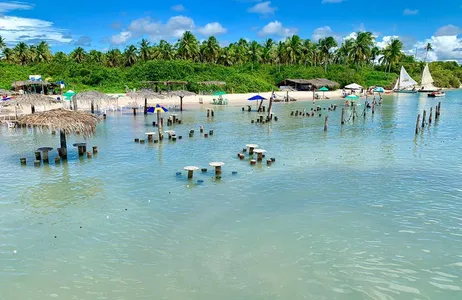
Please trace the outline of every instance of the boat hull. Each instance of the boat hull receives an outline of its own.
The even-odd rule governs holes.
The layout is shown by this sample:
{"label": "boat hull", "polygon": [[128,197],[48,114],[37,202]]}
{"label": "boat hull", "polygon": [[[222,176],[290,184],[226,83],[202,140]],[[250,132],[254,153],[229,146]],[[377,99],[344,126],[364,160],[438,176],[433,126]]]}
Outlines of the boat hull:
{"label": "boat hull", "polygon": [[427,94],[427,96],[433,98],[439,97],[443,97],[446,95],[444,94],[437,94],[429,93],[431,94]]}
{"label": "boat hull", "polygon": [[412,91],[402,90],[393,91],[396,93],[401,93],[410,94],[414,94],[418,92],[416,91]]}
{"label": "boat hull", "polygon": [[424,93],[430,93],[437,92],[437,90],[420,90],[417,92]]}

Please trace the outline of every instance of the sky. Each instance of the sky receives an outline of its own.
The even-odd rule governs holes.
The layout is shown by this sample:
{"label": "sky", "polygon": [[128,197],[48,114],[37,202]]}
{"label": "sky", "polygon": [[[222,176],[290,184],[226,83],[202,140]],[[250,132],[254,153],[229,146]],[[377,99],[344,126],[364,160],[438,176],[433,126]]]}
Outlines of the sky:
{"label": "sky", "polygon": [[216,36],[223,46],[242,38],[261,42],[268,38],[280,41],[296,33],[303,38],[315,40],[327,36],[333,36],[340,44],[345,38],[354,37],[356,31],[370,31],[375,34],[378,47],[384,47],[393,38],[398,37],[404,42],[406,53],[415,54],[422,59],[425,55],[424,47],[428,42],[432,43],[434,50],[428,54],[428,60],[457,60],[462,63],[462,0],[421,1],[411,0],[403,1],[393,0],[372,2],[368,0],[275,0],[271,1],[259,0],[191,0],[158,1],[146,0],[126,1],[102,0],[59,1],[41,0],[22,2],[0,0],[0,35],[4,37],[10,46],[22,41],[32,44],[44,40],[49,42],[53,51],[71,52],[76,47],[105,51],[115,48],[124,49],[127,45],[136,44],[144,37],[156,44],[161,38],[174,43],[186,30],[192,31],[201,41],[212,35]]}

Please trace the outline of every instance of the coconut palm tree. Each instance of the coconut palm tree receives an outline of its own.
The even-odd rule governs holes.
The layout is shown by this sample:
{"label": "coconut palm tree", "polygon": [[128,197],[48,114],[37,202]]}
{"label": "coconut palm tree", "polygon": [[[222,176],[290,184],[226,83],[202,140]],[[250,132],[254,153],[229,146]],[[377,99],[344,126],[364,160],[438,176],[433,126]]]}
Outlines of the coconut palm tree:
{"label": "coconut palm tree", "polygon": [[324,62],[325,72],[327,72],[327,67],[330,60],[331,54],[331,50],[332,48],[337,47],[337,43],[333,37],[325,37],[327,38],[320,39],[319,42],[319,48],[322,55],[324,59]]}
{"label": "coconut palm tree", "polygon": [[261,59],[261,53],[262,51],[261,46],[258,42],[254,41],[252,41],[249,46],[248,54],[251,62],[252,70],[252,72],[254,68],[254,64],[259,63]]}
{"label": "coconut palm tree", "polygon": [[198,42],[196,38],[190,31],[186,31],[178,42],[177,44],[178,48],[178,54],[179,58],[187,60],[191,60],[193,61],[197,59],[199,55],[199,49]]}
{"label": "coconut palm tree", "polygon": [[424,62],[426,62],[428,54],[428,52],[433,50],[433,47],[431,43],[427,43],[424,49],[426,50],[426,52]]}
{"label": "coconut palm tree", "polygon": [[53,58],[53,61],[60,63],[64,63],[68,61],[68,55],[63,52],[56,52]]}
{"label": "coconut palm tree", "polygon": [[143,38],[140,42],[139,51],[139,57],[142,61],[146,61],[150,59],[151,59],[151,51],[150,42],[147,40]]}
{"label": "coconut palm tree", "polygon": [[268,39],[263,43],[262,50],[261,58],[263,63],[268,64],[272,63],[272,52],[274,51],[274,47],[275,45],[273,39],[269,38],[271,39]]}
{"label": "coconut palm tree", "polygon": [[214,36],[210,36],[207,41],[204,42],[204,47],[205,61],[207,62],[216,63],[217,60],[220,53],[220,46],[217,40]]}
{"label": "coconut palm tree", "polygon": [[81,63],[85,62],[87,58],[87,54],[85,50],[81,47],[77,47],[74,51],[72,51],[70,55],[71,59],[75,61],[77,63]]}
{"label": "coconut palm tree", "polygon": [[6,41],[1,35],[0,38],[0,51],[4,49],[5,47],[6,49],[7,44],[6,46]]}
{"label": "coconut palm tree", "polygon": [[14,56],[19,64],[21,65],[25,65],[30,61],[31,55],[30,49],[28,45],[23,42],[20,42],[15,46],[13,50],[14,52]]}
{"label": "coconut palm tree", "polygon": [[34,56],[34,61],[37,62],[46,62],[51,61],[52,57],[52,55],[48,43],[44,41],[42,41],[35,47]]}
{"label": "coconut palm tree", "polygon": [[131,45],[127,47],[124,52],[125,65],[127,66],[131,66],[135,64],[137,62],[138,58],[138,49],[133,45]]}
{"label": "coconut palm tree", "polygon": [[371,49],[374,45],[374,40],[372,32],[358,32],[356,37],[352,46],[352,57],[353,61],[358,67],[359,65],[363,66],[364,62],[369,61],[371,54]]}
{"label": "coconut palm tree", "polygon": [[379,59],[379,63],[381,63],[387,66],[388,66],[388,72],[390,72],[392,67],[400,61],[400,60],[403,56],[403,43],[398,39],[393,39],[382,51],[383,56]]}
{"label": "coconut palm tree", "polygon": [[351,57],[352,49],[354,44],[354,40],[350,38],[345,40],[336,52],[335,55],[334,61],[335,63],[347,65],[351,61]]}
{"label": "coconut palm tree", "polygon": [[151,49],[152,54],[152,58],[162,60],[172,60],[176,57],[176,52],[174,48],[171,44],[164,40],[161,40],[158,45],[153,46]]}
{"label": "coconut palm tree", "polygon": [[104,62],[104,56],[102,52],[95,50],[91,50],[88,55],[88,58],[90,62],[98,64],[103,64]]}
{"label": "coconut palm tree", "polygon": [[10,63],[14,63],[15,61],[14,53],[13,49],[9,48],[3,48],[2,54],[2,58],[5,62]]}
{"label": "coconut palm tree", "polygon": [[105,62],[106,66],[111,67],[116,67],[120,66],[122,59],[122,54],[120,50],[118,49],[112,49],[107,52],[105,56]]}
{"label": "coconut palm tree", "polygon": [[236,63],[239,64],[243,64],[247,62],[248,62],[249,56],[249,42],[246,40],[242,38],[241,37],[235,46],[236,48]]}
{"label": "coconut palm tree", "polygon": [[286,39],[285,44],[285,48],[286,62],[290,64],[297,64],[302,54],[302,41],[299,36],[295,35],[293,35],[293,36]]}
{"label": "coconut palm tree", "polygon": [[286,62],[285,60],[287,56],[286,53],[286,46],[284,42],[281,41],[276,45],[273,57],[273,59],[276,63],[278,66],[278,72],[280,72],[281,66],[283,64]]}

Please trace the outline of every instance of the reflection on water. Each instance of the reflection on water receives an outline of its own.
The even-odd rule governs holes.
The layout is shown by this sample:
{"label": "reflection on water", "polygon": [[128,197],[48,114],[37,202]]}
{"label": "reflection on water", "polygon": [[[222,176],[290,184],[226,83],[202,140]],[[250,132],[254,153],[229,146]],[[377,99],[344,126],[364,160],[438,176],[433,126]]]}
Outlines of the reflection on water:
{"label": "reflection on water", "polygon": [[[171,127],[184,139],[149,145],[136,144],[132,140],[151,130],[155,117],[109,114],[106,122],[99,125],[96,136],[87,141],[89,145],[97,145],[100,153],[91,160],[79,160],[73,148],[68,164],[38,168],[19,166],[19,157],[27,156],[30,163],[35,149],[41,146],[58,146],[57,136],[32,130],[14,131],[2,128],[0,134],[0,166],[2,173],[0,200],[0,299],[234,299],[460,299],[462,292],[462,188],[460,184],[462,146],[460,133],[462,92],[449,92],[443,101],[441,120],[414,136],[416,115],[438,103],[420,95],[385,96],[383,105],[372,115],[369,109],[363,117],[363,105],[357,108],[358,118],[340,126],[340,109],[329,113],[329,130],[323,133],[324,118],[289,117],[291,110],[311,109],[312,103],[275,104],[274,110],[280,121],[264,126],[249,123],[256,113],[241,112],[240,107],[217,108],[215,118],[207,119],[205,111],[188,111],[178,114],[184,124]],[[237,160],[236,153],[249,143],[260,144],[276,162],[273,166],[250,167],[248,161]],[[188,164],[209,168],[207,173],[196,172],[193,182],[175,175]],[[222,179],[216,182],[208,164],[212,161],[225,161]],[[200,124],[216,133],[206,139],[198,131]],[[342,101],[317,102],[324,107]],[[197,131],[192,139],[187,136],[192,127]],[[82,140],[71,136],[69,144]]]}

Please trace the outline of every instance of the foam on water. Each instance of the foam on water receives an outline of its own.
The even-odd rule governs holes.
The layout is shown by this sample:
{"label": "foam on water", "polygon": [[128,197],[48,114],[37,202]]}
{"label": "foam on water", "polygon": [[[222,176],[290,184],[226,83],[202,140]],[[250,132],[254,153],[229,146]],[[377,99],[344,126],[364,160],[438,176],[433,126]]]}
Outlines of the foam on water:
{"label": "foam on water", "polygon": [[[206,119],[204,111],[191,111],[182,113],[183,124],[174,127],[183,140],[143,146],[132,141],[136,137],[144,137],[155,117],[108,114],[108,120],[98,126],[97,136],[86,141],[91,145],[98,145],[100,153],[91,160],[79,160],[73,148],[68,164],[38,168],[19,166],[19,158],[26,155],[31,162],[34,149],[40,146],[57,146],[57,137],[27,129],[14,132],[2,127],[0,138],[2,180],[0,198],[0,299],[202,299],[460,299],[462,286],[462,223],[461,190],[460,179],[462,144],[460,137],[462,93],[456,90],[443,99],[441,119],[414,138],[415,116],[437,102],[420,95],[401,95],[387,98],[374,114],[340,126],[340,110],[329,114],[329,131],[323,132],[323,118],[288,117],[291,110],[310,108],[312,103],[276,104],[274,109],[279,121],[267,126],[249,124],[253,114],[242,113],[238,107],[216,108],[216,119]],[[236,158],[236,153],[249,143],[257,143],[277,160],[270,168],[263,166],[252,167]],[[189,183],[182,168],[187,165],[207,166],[210,161],[224,161],[222,181],[216,181],[211,171],[205,174],[196,171],[194,181]],[[199,124],[214,131],[214,135],[205,140],[198,132]],[[197,129],[194,138],[187,137],[190,128]],[[81,139],[70,137],[69,145]],[[325,106],[339,101],[318,103]]]}

